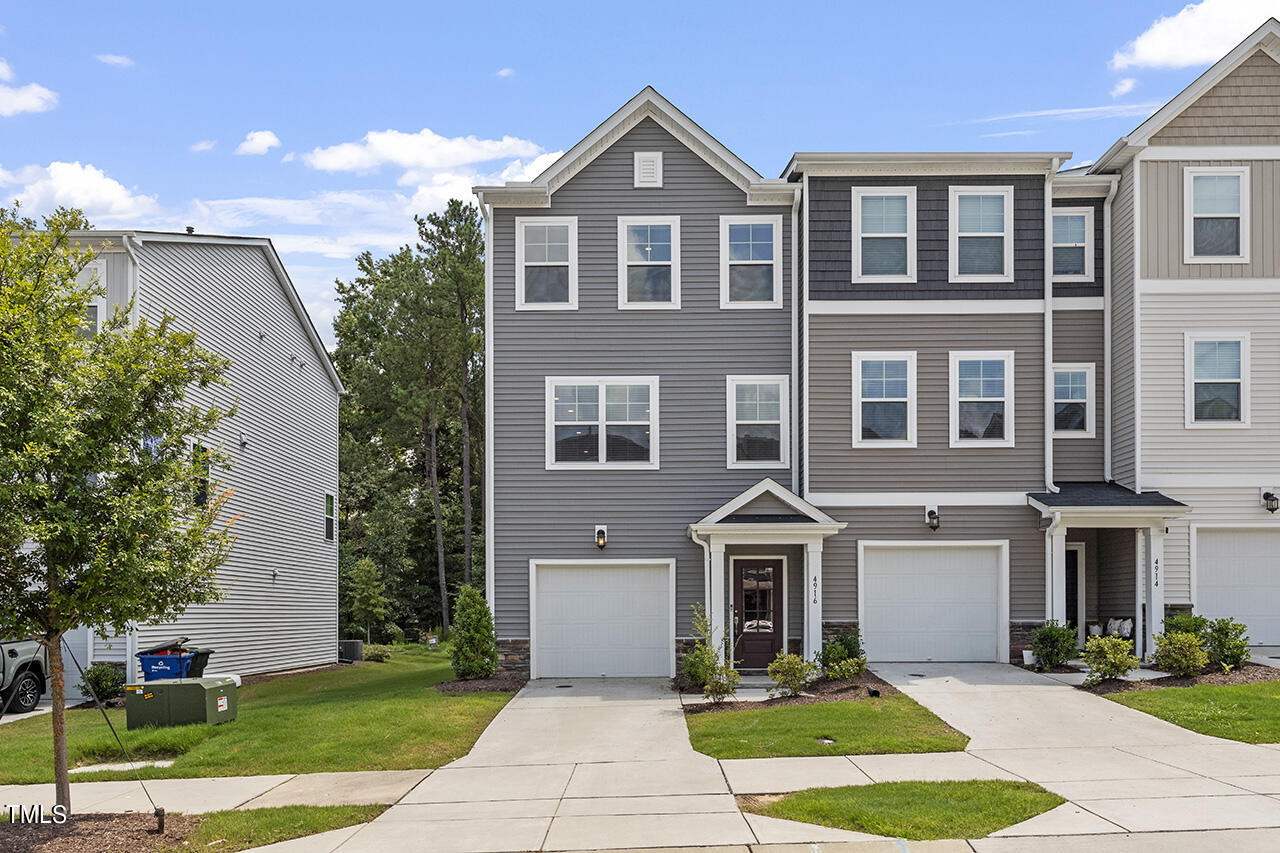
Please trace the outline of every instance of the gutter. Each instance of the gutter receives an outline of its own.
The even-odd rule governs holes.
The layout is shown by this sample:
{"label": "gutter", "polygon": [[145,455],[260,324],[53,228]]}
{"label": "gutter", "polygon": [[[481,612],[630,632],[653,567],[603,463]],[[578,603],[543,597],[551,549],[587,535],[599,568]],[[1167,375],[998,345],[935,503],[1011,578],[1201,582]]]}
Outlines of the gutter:
{"label": "gutter", "polygon": [[1052,184],[1060,161],[1058,157],[1054,157],[1046,174],[1044,186],[1044,304],[1045,308],[1044,323],[1044,375],[1043,398],[1044,422],[1044,475],[1046,492],[1056,493],[1060,490],[1054,483],[1054,454],[1053,349],[1054,324],[1053,319],[1052,230],[1053,212]]}

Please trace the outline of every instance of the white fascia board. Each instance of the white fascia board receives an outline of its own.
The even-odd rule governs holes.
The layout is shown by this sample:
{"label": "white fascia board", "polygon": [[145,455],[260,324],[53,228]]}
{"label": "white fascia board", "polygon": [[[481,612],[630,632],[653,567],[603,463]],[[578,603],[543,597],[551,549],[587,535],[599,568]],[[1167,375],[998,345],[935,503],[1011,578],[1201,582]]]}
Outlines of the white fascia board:
{"label": "white fascia board", "polygon": [[783,173],[784,178],[798,172],[814,175],[897,174],[1041,174],[1053,170],[1055,162],[1065,162],[1073,157],[1070,152],[796,152]]}
{"label": "white fascia board", "polygon": [[907,507],[930,506],[974,507],[983,506],[1025,506],[1028,500],[1027,491],[974,491],[970,492],[807,492],[806,499],[818,506],[859,508],[868,507]]}

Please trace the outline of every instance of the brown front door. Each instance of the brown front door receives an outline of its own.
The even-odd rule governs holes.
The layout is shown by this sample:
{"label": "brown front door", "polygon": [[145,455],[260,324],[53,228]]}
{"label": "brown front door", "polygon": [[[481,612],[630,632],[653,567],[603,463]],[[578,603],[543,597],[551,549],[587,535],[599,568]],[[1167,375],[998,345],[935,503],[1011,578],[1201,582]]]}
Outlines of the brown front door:
{"label": "brown front door", "polygon": [[735,637],[737,644],[734,657],[741,669],[763,669],[771,662],[782,648],[782,605],[783,565],[781,559],[746,559],[733,560],[733,581],[735,600]]}

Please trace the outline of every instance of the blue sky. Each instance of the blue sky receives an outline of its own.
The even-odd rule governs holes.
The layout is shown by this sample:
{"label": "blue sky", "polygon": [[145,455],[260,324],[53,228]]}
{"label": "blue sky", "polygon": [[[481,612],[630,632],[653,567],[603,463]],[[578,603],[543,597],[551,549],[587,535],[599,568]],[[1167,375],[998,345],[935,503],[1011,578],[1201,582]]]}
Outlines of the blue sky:
{"label": "blue sky", "polygon": [[147,227],[272,236],[322,335],[330,338],[334,277],[349,277],[355,252],[388,252],[413,238],[412,214],[430,212],[476,183],[530,177],[649,83],[768,178],[777,175],[795,150],[1072,150],[1077,163],[1097,156],[1280,8],[1280,0],[1207,0],[1195,4],[1134,0],[1123,2],[847,3],[395,3],[304,3],[128,4],[105,13],[101,4],[61,3],[55,29],[41,4],[0,4],[0,200],[22,199],[27,213],[44,213],[59,203],[82,206],[99,227]]}

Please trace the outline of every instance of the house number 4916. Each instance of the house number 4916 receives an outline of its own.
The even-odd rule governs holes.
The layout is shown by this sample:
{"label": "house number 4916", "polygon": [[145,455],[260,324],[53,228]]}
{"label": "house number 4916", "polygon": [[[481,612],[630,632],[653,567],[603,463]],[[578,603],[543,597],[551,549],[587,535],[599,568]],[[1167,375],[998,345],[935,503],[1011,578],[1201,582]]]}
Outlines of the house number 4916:
{"label": "house number 4916", "polygon": [[812,604],[817,605],[819,602],[819,580],[815,574],[812,581],[812,591],[813,595],[812,600]]}

